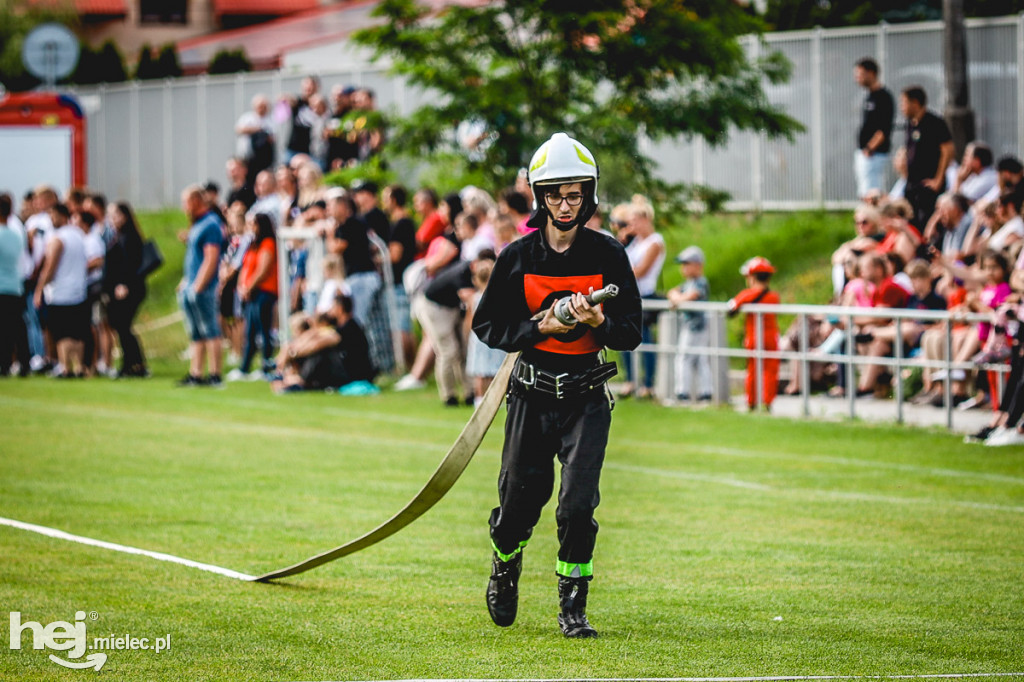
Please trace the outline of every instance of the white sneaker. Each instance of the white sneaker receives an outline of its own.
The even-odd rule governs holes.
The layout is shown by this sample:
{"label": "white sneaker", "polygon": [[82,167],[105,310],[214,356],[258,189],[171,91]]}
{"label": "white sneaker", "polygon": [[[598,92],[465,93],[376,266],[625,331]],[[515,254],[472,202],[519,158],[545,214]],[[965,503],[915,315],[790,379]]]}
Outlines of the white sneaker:
{"label": "white sneaker", "polygon": [[44,358],[42,356],[36,355],[31,357],[29,365],[32,372],[38,372],[42,370],[46,363]]}
{"label": "white sneaker", "polygon": [[263,371],[259,370],[254,370],[246,376],[246,380],[250,382],[255,382],[262,381],[266,380],[266,375]]}
{"label": "white sneaker", "polygon": [[406,374],[397,381],[394,385],[394,390],[399,391],[417,390],[425,387],[426,383],[416,378],[410,374]]}
{"label": "white sneaker", "polygon": [[248,375],[243,372],[238,368],[235,368],[228,372],[225,378],[227,382],[232,382],[245,381],[249,380]]}
{"label": "white sneaker", "polygon": [[1018,445],[1024,444],[1024,433],[1022,433],[1016,428],[1008,428],[1002,427],[992,433],[984,442],[985,446],[995,446]]}

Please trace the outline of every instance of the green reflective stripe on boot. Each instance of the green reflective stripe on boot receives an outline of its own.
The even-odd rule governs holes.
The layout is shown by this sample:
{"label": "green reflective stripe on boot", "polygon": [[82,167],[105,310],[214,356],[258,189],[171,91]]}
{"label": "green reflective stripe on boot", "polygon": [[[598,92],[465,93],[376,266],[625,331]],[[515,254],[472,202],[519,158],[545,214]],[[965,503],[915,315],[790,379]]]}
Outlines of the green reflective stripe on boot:
{"label": "green reflective stripe on boot", "polygon": [[520,542],[519,546],[510,553],[508,554],[503,553],[496,545],[492,538],[492,549],[501,561],[506,562],[510,561],[525,548],[529,540]]}
{"label": "green reflective stripe on boot", "polygon": [[593,574],[593,561],[581,564],[568,563],[558,560],[556,568],[556,573],[561,576],[571,578],[591,577]]}

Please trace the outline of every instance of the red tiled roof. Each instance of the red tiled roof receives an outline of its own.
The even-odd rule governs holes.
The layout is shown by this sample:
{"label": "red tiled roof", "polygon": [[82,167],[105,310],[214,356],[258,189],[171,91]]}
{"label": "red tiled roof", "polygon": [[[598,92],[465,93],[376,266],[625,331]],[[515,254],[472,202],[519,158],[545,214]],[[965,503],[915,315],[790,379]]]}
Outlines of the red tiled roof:
{"label": "red tiled roof", "polygon": [[125,0],[74,0],[75,7],[79,14],[94,15],[119,16],[123,16],[127,14],[127,8]]}
{"label": "red tiled roof", "polygon": [[224,14],[263,15],[285,15],[315,8],[319,5],[318,0],[214,0],[214,13],[219,16]]}

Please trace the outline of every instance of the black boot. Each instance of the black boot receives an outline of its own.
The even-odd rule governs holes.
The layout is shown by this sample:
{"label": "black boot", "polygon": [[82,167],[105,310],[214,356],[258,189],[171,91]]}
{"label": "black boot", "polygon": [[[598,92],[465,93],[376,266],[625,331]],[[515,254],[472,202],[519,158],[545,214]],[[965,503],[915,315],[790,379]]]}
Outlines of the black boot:
{"label": "black boot", "polygon": [[518,583],[522,567],[522,552],[518,551],[509,561],[502,561],[495,552],[492,561],[492,570],[486,594],[488,610],[493,622],[500,627],[507,627],[513,624],[516,618],[518,603]]}
{"label": "black boot", "polygon": [[590,578],[567,578],[559,575],[558,588],[561,612],[558,617],[558,622],[565,636],[573,638],[593,638],[598,636],[597,632],[589,623],[585,611]]}

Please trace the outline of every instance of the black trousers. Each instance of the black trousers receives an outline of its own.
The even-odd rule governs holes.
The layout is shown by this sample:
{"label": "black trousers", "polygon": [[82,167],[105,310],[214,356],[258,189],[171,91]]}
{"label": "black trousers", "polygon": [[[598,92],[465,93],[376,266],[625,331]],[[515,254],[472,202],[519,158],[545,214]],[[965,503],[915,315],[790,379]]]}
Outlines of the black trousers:
{"label": "black trousers", "polygon": [[507,402],[508,408],[501,468],[498,482],[499,504],[490,514],[490,532],[493,543],[504,554],[511,554],[530,538],[544,506],[552,495],[554,482],[554,461],[556,457],[562,466],[561,481],[556,514],[560,561],[569,564],[586,564],[592,561],[598,526],[593,514],[600,501],[599,480],[608,438],[611,416],[611,407],[603,390],[596,390],[581,398],[559,400],[534,393],[524,393],[514,379]]}
{"label": "black trousers", "polygon": [[125,299],[119,300],[112,296],[107,304],[107,315],[108,323],[117,335],[122,349],[122,371],[144,367],[145,361],[140,344],[132,329],[134,318],[146,295],[146,287],[142,285],[130,291]]}
{"label": "black trousers", "polygon": [[29,372],[29,362],[30,356],[28,344],[27,329],[22,315],[25,305],[25,300],[23,296],[8,295],[0,295],[0,374],[5,375],[9,373],[15,352],[23,374]]}

